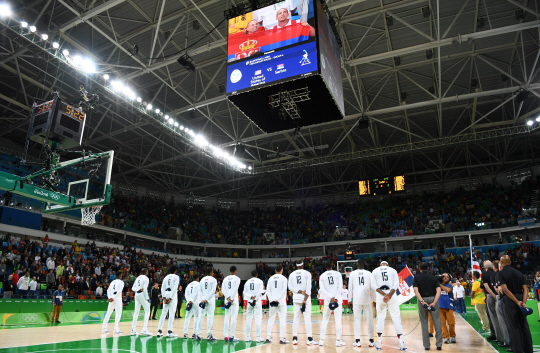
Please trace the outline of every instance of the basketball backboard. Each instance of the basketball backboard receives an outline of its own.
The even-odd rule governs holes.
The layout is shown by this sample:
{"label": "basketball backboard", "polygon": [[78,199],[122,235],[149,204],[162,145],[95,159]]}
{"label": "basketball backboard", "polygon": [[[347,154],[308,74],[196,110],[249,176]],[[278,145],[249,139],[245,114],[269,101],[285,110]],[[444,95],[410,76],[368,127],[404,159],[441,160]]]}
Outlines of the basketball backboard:
{"label": "basketball backboard", "polygon": [[110,203],[111,195],[111,187],[110,183],[114,156],[114,151],[98,153],[87,156],[65,161],[60,163],[61,168],[57,170],[60,181],[60,184],[56,187],[58,192],[76,199],[76,204],[73,206],[68,206],[52,203],[54,202],[45,202],[43,208],[43,213],[50,213],[85,208],[93,206],[106,205]]}

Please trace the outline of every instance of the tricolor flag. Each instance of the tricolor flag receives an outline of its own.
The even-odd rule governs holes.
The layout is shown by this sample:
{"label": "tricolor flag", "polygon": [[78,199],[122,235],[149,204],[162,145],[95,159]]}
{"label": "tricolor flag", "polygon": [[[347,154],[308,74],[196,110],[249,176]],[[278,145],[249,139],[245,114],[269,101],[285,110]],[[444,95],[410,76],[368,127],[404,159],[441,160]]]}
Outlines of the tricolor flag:
{"label": "tricolor flag", "polygon": [[480,274],[481,272],[481,268],[477,257],[475,251],[471,237],[471,235],[469,235],[470,243],[471,263],[471,278],[474,271],[478,271]]}
{"label": "tricolor flag", "polygon": [[280,69],[282,69],[284,68],[284,64],[278,64],[277,67],[278,71]]}
{"label": "tricolor flag", "polygon": [[399,279],[399,283],[397,292],[398,296],[398,304],[400,305],[412,299],[415,295],[413,287],[413,281],[414,277],[407,266],[398,274]]}
{"label": "tricolor flag", "polygon": [[262,71],[261,70],[257,70],[255,73],[255,75],[261,75]]}

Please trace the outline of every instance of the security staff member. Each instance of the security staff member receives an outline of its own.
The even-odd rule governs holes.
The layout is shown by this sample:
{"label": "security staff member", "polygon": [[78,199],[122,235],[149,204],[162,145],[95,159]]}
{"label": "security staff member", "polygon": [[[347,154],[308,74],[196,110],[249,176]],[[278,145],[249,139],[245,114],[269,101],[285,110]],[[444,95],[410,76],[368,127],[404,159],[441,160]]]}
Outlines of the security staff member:
{"label": "security staff member", "polygon": [[[504,307],[503,302],[504,294],[500,285],[499,273],[500,271],[500,262],[497,260],[493,261],[493,267],[496,275],[491,278],[496,282],[493,283],[496,291],[496,306],[497,316],[502,333],[503,337],[498,337],[498,346],[506,348],[510,347],[510,336],[508,327],[508,323],[505,317],[504,312]],[[500,340],[504,339],[504,341]]]}
{"label": "security staff member", "polygon": [[150,311],[152,314],[152,320],[157,320],[156,317],[157,310],[160,304],[160,299],[159,297],[160,293],[159,284],[156,282],[152,288],[151,287],[150,296],[151,304]]}
{"label": "security staff member", "polygon": [[486,260],[483,264],[485,270],[482,276],[482,284],[486,298],[486,303],[488,314],[491,330],[491,335],[486,339],[493,340],[497,342],[504,342],[503,334],[500,327],[498,318],[496,310],[496,290],[493,284],[494,284],[495,280],[494,279],[496,274],[493,269],[493,265],[490,260]]}
{"label": "security staff member", "polygon": [[518,271],[511,267],[510,256],[506,255],[500,258],[500,264],[503,268],[499,272],[499,278],[501,287],[505,295],[504,300],[504,310],[505,316],[508,321],[508,326],[511,339],[511,348],[514,353],[533,353],[532,337],[526,317],[519,307],[526,307],[526,303],[528,294],[528,288],[525,282],[524,276]]}
{"label": "security staff member", "polygon": [[[426,350],[430,350],[430,343],[428,317],[430,313],[434,323],[436,334],[436,342],[437,350],[442,350],[443,339],[440,315],[438,301],[441,294],[441,288],[436,277],[428,273],[429,267],[427,263],[423,262],[420,266],[420,273],[416,275],[413,281],[413,286],[415,294],[417,298],[418,308],[422,332],[423,345]],[[424,307],[425,304],[428,308]]]}

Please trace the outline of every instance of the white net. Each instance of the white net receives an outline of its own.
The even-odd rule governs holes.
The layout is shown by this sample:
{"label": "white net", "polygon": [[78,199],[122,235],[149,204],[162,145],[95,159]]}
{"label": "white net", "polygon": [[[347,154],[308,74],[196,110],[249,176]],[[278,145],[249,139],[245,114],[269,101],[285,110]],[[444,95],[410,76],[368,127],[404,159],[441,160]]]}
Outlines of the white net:
{"label": "white net", "polygon": [[99,213],[102,208],[102,206],[94,206],[86,208],[81,208],[82,217],[81,218],[81,225],[91,225],[96,223],[95,216]]}

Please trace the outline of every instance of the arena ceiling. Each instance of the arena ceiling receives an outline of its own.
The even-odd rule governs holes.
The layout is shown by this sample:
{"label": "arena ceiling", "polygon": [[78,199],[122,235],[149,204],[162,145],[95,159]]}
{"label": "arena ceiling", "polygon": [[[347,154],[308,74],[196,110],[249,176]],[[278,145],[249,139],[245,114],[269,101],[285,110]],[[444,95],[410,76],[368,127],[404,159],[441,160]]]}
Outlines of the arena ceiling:
{"label": "arena ceiling", "polygon": [[[83,148],[97,151],[116,150],[113,181],[169,192],[228,198],[265,198],[298,197],[357,192],[357,179],[396,174],[407,174],[409,183],[418,184],[479,177],[522,168],[538,162],[540,154],[538,131],[525,124],[539,115],[540,79],[540,3],[530,0],[342,0],[327,1],[342,39],[342,69],[346,116],[342,120],[303,128],[297,132],[264,133],[230,103],[221,91],[226,79],[226,26],[223,13],[238,0],[9,0],[14,19],[26,21],[59,41],[62,47],[92,58],[101,72],[128,81],[141,97],[195,131],[203,133],[211,143],[221,146],[253,166],[256,173],[244,174],[230,170],[114,95],[103,90],[91,80],[20,36],[4,22],[0,28],[0,111],[0,136],[21,149],[25,140],[30,106],[35,99],[48,99],[52,91],[60,91],[64,97],[77,101],[78,86],[101,95],[102,107],[87,121]],[[197,70],[190,74],[177,63],[178,53],[188,46]],[[369,127],[361,130],[357,124],[360,117],[369,117]],[[524,99],[517,94],[520,89],[530,92]]]}

